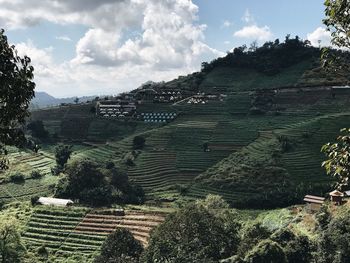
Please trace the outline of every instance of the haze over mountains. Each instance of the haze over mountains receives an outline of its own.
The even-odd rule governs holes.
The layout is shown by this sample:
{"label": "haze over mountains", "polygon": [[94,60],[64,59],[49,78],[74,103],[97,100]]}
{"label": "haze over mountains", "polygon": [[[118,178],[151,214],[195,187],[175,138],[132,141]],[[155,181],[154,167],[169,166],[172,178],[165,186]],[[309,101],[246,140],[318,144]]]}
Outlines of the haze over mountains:
{"label": "haze over mountains", "polygon": [[[47,107],[59,105],[62,103],[74,103],[74,101],[77,97],[60,98],[56,98],[45,92],[35,92],[35,97],[32,101],[31,104],[34,109]],[[93,99],[97,96],[84,96],[82,97],[78,97],[80,102],[85,102],[89,100]]]}

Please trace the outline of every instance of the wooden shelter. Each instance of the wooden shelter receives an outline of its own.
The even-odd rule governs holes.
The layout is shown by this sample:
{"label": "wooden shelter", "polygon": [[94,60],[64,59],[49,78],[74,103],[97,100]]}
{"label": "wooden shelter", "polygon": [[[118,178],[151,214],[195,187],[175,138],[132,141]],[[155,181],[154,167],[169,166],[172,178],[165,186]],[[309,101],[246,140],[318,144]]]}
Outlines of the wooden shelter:
{"label": "wooden shelter", "polygon": [[319,211],[319,210],[323,204],[326,198],[317,196],[310,195],[306,195],[303,200],[304,201],[306,202],[306,210],[309,212],[315,212]]}
{"label": "wooden shelter", "polygon": [[331,201],[335,203],[337,205],[341,205],[343,202],[344,193],[341,192],[337,190],[335,190],[329,193],[329,194],[331,198]]}

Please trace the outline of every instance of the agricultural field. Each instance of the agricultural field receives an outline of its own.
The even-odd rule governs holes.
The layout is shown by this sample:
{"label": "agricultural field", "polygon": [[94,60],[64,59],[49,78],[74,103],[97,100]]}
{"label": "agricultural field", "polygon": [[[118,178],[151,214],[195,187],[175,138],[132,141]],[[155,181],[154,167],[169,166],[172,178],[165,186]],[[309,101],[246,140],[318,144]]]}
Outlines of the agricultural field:
{"label": "agricultural field", "polygon": [[146,246],[152,229],[164,221],[166,214],[161,212],[149,212],[133,210],[103,210],[74,207],[70,208],[37,207],[34,208],[28,221],[23,229],[22,238],[28,250],[34,252],[44,246],[47,250],[53,262],[59,262],[65,258],[78,257],[81,259],[91,260],[97,255],[103,242],[106,238],[108,234],[112,233],[116,228],[125,228],[129,229],[136,239]]}

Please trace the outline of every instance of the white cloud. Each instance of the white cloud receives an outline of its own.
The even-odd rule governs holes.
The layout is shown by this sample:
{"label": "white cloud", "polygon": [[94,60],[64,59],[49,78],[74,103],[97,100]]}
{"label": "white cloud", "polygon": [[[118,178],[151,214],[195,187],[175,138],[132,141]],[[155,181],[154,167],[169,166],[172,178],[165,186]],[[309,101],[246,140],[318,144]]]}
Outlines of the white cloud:
{"label": "white cloud", "polygon": [[246,9],[246,10],[242,18],[242,20],[246,23],[251,24],[253,23],[254,25],[255,21],[254,16],[252,15],[248,9]]}
{"label": "white cloud", "polygon": [[322,27],[319,27],[312,32],[307,34],[307,38],[311,43],[312,45],[316,47],[321,46],[331,46],[331,35],[329,31]]}
{"label": "white cloud", "polygon": [[[198,70],[202,61],[207,61],[224,54],[208,46],[205,42],[204,33],[206,26],[197,23],[198,7],[189,0],[74,0],[50,1],[34,0],[30,1],[20,0],[0,0],[0,23],[8,28],[23,28],[46,21],[63,25],[70,24],[80,24],[89,28],[84,35],[76,44],[75,57],[61,64],[56,64],[54,49],[39,49],[32,43],[23,43],[16,45],[31,57],[34,65],[37,85],[38,90],[44,90],[56,96],[70,96],[75,95],[117,93],[135,88],[143,82],[150,80],[158,81],[167,80]],[[69,40],[64,35],[56,39]],[[17,10],[27,10],[24,14]],[[129,31],[139,33],[130,35]]]}
{"label": "white cloud", "polygon": [[226,20],[222,23],[221,28],[227,28],[233,26],[233,22],[229,21],[230,20]]}
{"label": "white cloud", "polygon": [[231,42],[229,41],[224,41],[224,44],[227,45],[231,44]]}
{"label": "white cloud", "polygon": [[260,41],[265,41],[270,39],[274,36],[273,35],[269,27],[267,26],[259,27],[256,25],[252,25],[250,26],[246,26],[239,30],[234,33],[234,36],[237,37],[241,38],[252,39]]}
{"label": "white cloud", "polygon": [[72,41],[71,38],[70,38],[67,36],[57,36],[56,39],[58,40],[67,41],[68,42]]}

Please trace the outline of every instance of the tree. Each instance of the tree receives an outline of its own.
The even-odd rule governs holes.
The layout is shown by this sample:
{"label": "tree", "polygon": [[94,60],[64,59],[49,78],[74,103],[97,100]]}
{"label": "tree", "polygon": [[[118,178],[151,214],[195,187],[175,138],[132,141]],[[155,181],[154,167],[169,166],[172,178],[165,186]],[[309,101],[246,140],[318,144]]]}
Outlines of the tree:
{"label": "tree", "polygon": [[17,229],[17,225],[14,221],[14,219],[4,218],[0,218],[0,263],[13,263],[20,262],[21,255],[24,251],[24,247],[21,245],[21,241]]}
{"label": "tree", "polygon": [[349,233],[350,225],[350,211],[346,209],[343,213],[332,219],[325,230],[321,231],[319,235],[318,242],[318,250],[316,254],[316,262],[323,263],[333,262],[337,262],[341,263],[350,262],[350,237]]}
{"label": "tree", "polygon": [[267,239],[268,240],[264,240],[259,243],[249,252],[245,258],[245,262],[250,263],[287,263],[287,260],[285,254],[283,250],[277,243]]}
{"label": "tree", "polygon": [[135,136],[133,140],[133,148],[134,150],[141,149],[144,147],[146,139],[145,141],[145,138],[142,136]]}
{"label": "tree", "polygon": [[77,96],[74,100],[75,104],[78,104],[79,102],[79,98]]}
{"label": "tree", "polygon": [[[350,48],[350,19],[349,15],[350,9],[350,0],[327,0],[324,2],[325,8],[325,14],[326,18],[322,21],[326,26],[332,37],[331,42],[334,46],[341,48]],[[329,48],[324,48],[322,51],[322,55],[323,65],[327,70],[340,75],[348,75],[349,65],[344,59],[342,52],[335,53],[331,52]],[[345,73],[340,70],[345,69]]]}
{"label": "tree", "polygon": [[327,174],[331,175],[336,178],[337,182],[336,185],[337,189],[342,190],[349,188],[350,172],[350,129],[342,129],[341,132],[343,134],[337,137],[337,143],[328,143],[322,146],[321,151],[325,153],[328,159],[321,164],[326,170]]}
{"label": "tree", "polygon": [[287,228],[276,231],[271,237],[271,241],[272,240],[279,244],[282,248],[286,256],[288,263],[307,263],[311,261],[311,254],[312,250],[311,247],[311,243],[307,236],[301,235],[297,235]]}
{"label": "tree", "polygon": [[65,167],[65,175],[61,177],[55,188],[55,196],[60,197],[77,199],[81,202],[94,206],[101,206],[108,205],[114,202],[121,203],[130,203],[139,204],[143,203],[144,197],[143,190],[129,183],[127,174],[124,172],[116,168],[107,169],[89,160],[83,160],[79,161],[75,161]]}
{"label": "tree", "polygon": [[158,262],[177,262],[181,263],[194,262],[217,262],[218,260],[226,258],[235,254],[239,241],[238,234],[240,225],[231,223],[227,224],[223,217],[216,217],[214,213],[211,213],[201,205],[190,204],[185,207],[168,216],[165,222],[155,229],[151,237],[148,248],[144,256],[144,261],[149,263]]}
{"label": "tree", "polygon": [[26,56],[22,57],[18,56],[15,46],[10,46],[2,28],[0,30],[0,103],[0,170],[3,170],[7,168],[7,161],[5,157],[7,153],[5,145],[24,146],[25,144],[25,138],[24,133],[21,127],[25,122],[26,118],[29,114],[28,110],[30,101],[34,96],[35,83],[32,81],[34,76],[33,73],[34,69],[31,65],[31,61],[29,57]]}
{"label": "tree", "polygon": [[95,263],[106,263],[113,262],[118,263],[135,262],[139,262],[139,259],[143,250],[141,243],[135,239],[132,235],[129,230],[122,228],[118,228],[116,231],[109,235],[105,241],[102,245],[101,250],[101,254],[95,259]]}
{"label": "tree", "polygon": [[73,146],[63,145],[59,145],[55,147],[55,157],[57,166],[62,169],[67,162],[69,160],[72,153],[73,152],[72,149]]}
{"label": "tree", "polygon": [[350,15],[349,17],[350,9],[350,0],[327,0],[324,2],[325,8],[325,14],[326,18],[322,22],[327,26],[327,30],[331,32],[332,40],[332,44],[333,44],[339,47],[345,47],[350,48]]}
{"label": "tree", "polygon": [[27,127],[30,131],[31,130],[33,136],[42,139],[46,139],[49,135],[48,131],[46,130],[42,121],[40,120],[36,120],[38,121],[33,121],[28,124]]}

